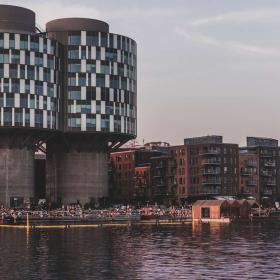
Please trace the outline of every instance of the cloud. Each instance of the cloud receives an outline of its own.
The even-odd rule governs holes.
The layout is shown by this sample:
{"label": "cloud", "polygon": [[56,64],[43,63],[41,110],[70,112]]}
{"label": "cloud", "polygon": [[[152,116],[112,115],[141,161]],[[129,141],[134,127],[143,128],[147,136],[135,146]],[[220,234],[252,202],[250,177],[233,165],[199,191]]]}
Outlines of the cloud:
{"label": "cloud", "polygon": [[215,16],[209,17],[200,18],[196,19],[191,22],[191,25],[196,26],[215,24],[224,23],[232,23],[236,24],[251,23],[257,22],[258,23],[274,23],[279,22],[280,18],[280,10],[278,9],[256,9],[258,10],[253,10],[241,11],[231,12]]}
{"label": "cloud", "polygon": [[190,32],[181,28],[175,28],[175,33],[180,36],[190,41],[196,42],[196,43],[208,45],[221,48],[232,51],[236,52],[236,53],[253,55],[268,56],[279,56],[280,58],[280,49],[274,48],[265,47],[261,47],[256,45],[247,44],[242,42],[236,41],[226,41],[218,40],[212,37],[200,34],[201,33],[194,32]]}
{"label": "cloud", "polygon": [[254,45],[245,44],[241,42],[235,41],[230,41],[225,43],[227,44],[227,45],[236,51],[238,51],[252,54],[263,55],[280,56],[280,49],[274,48],[262,47]]}

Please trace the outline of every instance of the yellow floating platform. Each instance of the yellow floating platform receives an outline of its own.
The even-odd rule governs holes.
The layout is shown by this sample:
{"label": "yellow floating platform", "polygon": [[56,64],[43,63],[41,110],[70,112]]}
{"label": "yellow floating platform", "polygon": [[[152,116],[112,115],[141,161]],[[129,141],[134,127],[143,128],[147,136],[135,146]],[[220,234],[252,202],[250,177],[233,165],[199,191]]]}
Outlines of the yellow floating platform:
{"label": "yellow floating platform", "polygon": [[144,221],[146,222],[128,223],[113,223],[93,224],[77,224],[57,225],[32,225],[28,226],[24,225],[12,225],[0,224],[0,229],[3,228],[25,229],[27,230],[30,229],[30,230],[35,229],[64,229],[85,228],[90,228],[111,227],[128,227],[132,226],[151,225],[181,225],[190,224],[191,222],[192,221],[174,222],[160,221],[154,222],[156,221],[150,221],[152,222]]}

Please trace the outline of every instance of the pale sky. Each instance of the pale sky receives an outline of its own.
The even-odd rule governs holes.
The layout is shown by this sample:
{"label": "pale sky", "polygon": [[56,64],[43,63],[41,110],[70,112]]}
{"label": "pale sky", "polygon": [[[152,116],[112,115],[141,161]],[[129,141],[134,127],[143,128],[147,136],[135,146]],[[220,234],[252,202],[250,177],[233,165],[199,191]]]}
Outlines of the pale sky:
{"label": "pale sky", "polygon": [[245,144],[245,136],[254,136],[280,138],[280,0],[131,0],[24,0],[20,1],[12,0],[2,1],[0,3],[28,7],[36,12],[38,24],[43,27],[48,20],[64,17],[88,17],[103,20],[110,24],[110,31],[128,36],[136,40],[138,45],[138,143],[161,140],[180,145],[186,137],[216,134],[223,135],[226,142]]}

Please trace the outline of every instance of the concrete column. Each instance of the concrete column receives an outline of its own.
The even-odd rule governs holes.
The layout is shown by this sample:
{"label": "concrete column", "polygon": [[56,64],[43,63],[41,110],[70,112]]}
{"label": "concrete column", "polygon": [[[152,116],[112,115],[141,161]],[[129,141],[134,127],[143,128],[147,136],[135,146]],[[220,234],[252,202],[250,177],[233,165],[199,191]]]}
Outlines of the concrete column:
{"label": "concrete column", "polygon": [[34,152],[26,148],[21,149],[17,148],[10,149],[8,148],[0,148],[0,205],[3,205],[7,207],[10,207],[11,198],[15,198],[19,203],[30,203],[30,198],[34,198]]}
{"label": "concrete column", "polygon": [[92,202],[96,202],[101,198],[108,197],[108,172],[107,153],[103,151],[83,151],[69,150],[71,151],[56,153],[51,155],[47,154],[47,198],[52,202],[60,201],[64,204],[77,203],[78,200],[83,205]]}
{"label": "concrete column", "polygon": [[57,202],[57,157],[56,153],[47,153],[46,164],[46,198],[51,202]]}

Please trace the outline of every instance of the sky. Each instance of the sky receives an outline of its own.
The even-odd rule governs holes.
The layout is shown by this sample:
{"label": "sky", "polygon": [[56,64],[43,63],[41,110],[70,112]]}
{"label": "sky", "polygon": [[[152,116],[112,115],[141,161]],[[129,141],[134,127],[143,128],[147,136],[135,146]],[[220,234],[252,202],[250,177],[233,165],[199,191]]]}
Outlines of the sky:
{"label": "sky", "polygon": [[174,144],[183,144],[183,138],[213,134],[223,135],[225,142],[245,144],[246,136],[270,137],[280,139],[280,10],[280,0],[129,0],[50,0],[46,1],[38,0],[2,0],[0,3],[28,7],[37,13],[37,23],[43,27],[48,20],[65,17],[88,17],[103,20],[110,24],[110,31],[131,37],[138,42],[138,142],[164,141]]}

